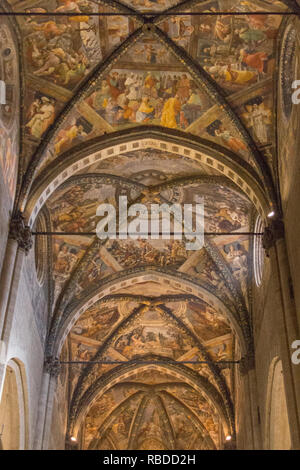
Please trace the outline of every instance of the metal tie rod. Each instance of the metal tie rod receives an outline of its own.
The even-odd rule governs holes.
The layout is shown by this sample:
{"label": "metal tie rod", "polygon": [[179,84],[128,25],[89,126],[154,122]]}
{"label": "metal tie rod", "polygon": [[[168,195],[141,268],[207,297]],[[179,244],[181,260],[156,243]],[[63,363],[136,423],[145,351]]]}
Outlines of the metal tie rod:
{"label": "metal tie rod", "polygon": [[[153,233],[151,232],[147,233],[139,232],[133,235],[142,236],[151,236],[155,235],[160,236],[164,235],[177,236],[202,236],[200,235],[209,236],[262,236],[265,234],[262,232],[237,232],[233,233],[229,232],[205,232],[201,233],[197,232],[191,232],[187,233],[183,231],[184,232],[172,232],[168,233],[158,232]],[[98,234],[95,232],[63,232],[41,231],[33,231],[31,235],[40,236],[61,236],[65,235],[70,236],[94,236]],[[117,237],[126,235],[130,236],[131,235],[124,232],[117,232],[113,233],[109,232],[104,232],[102,233],[108,236],[113,236]]]}
{"label": "metal tie rod", "polygon": [[124,12],[121,11],[117,12],[79,12],[81,13],[73,12],[25,12],[18,11],[16,12],[11,11],[9,12],[0,12],[0,16],[4,16],[45,17],[53,16],[51,17],[79,17],[86,16],[95,17],[118,16],[125,16],[142,17],[149,20],[151,17],[172,16],[248,16],[265,15],[286,16],[299,15],[299,13],[290,11],[280,12],[263,11],[243,12],[179,12],[149,12],[145,13],[139,12],[130,12],[132,11]]}
{"label": "metal tie rod", "polygon": [[[60,364],[100,364],[104,365],[106,364],[110,365],[129,364],[141,364],[145,365],[150,364],[166,364],[166,361],[150,361],[136,360],[132,359],[128,361],[59,361]],[[223,360],[219,361],[178,361],[172,360],[171,363],[174,364],[212,364],[210,363],[219,364],[239,364],[240,362],[239,360],[235,361],[231,360],[232,361],[227,361]]]}

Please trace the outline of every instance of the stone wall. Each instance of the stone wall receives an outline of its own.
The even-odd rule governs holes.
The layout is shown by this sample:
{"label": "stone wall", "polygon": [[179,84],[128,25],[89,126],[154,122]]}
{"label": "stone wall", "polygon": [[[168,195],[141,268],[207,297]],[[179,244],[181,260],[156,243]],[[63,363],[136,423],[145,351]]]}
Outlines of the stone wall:
{"label": "stone wall", "polygon": [[7,361],[14,359],[23,364],[28,397],[27,404],[28,408],[26,413],[29,432],[29,440],[28,447],[32,449],[34,438],[34,434],[36,425],[39,397],[43,370],[44,356],[44,347],[38,329],[34,312],[32,295],[33,291],[28,285],[26,281],[26,261],[21,274],[17,295],[10,337],[7,347]]}
{"label": "stone wall", "polygon": [[[279,42],[282,46],[280,65],[284,62],[289,55],[292,47],[292,58],[289,62],[292,68],[289,78],[286,61],[283,75],[278,69],[278,86],[279,90],[277,123],[278,129],[278,185],[280,189],[289,265],[291,272],[291,278],[289,282],[289,289],[290,299],[295,299],[296,309],[300,321],[300,246],[299,242],[300,234],[299,204],[300,198],[300,160],[298,155],[300,146],[300,105],[291,104],[293,90],[291,86],[293,80],[300,80],[300,40],[299,35],[296,31],[300,26],[299,20],[292,19],[287,22],[286,28]],[[283,309],[281,288],[276,273],[272,271],[270,262],[266,257],[262,283],[258,288],[253,280],[253,329],[255,350],[258,405],[257,412],[259,416],[263,448],[270,446],[269,424],[272,396],[272,375],[276,362],[282,360],[282,352],[281,339],[286,333],[277,321]],[[286,423],[282,411],[277,426],[282,426],[282,447],[288,445]],[[247,440],[247,432],[242,426],[239,441],[242,447]],[[245,411],[242,404],[239,414],[243,415]],[[287,357],[291,356],[291,351],[286,350]],[[290,395],[290,390],[285,389],[286,395]],[[300,416],[293,416],[295,420],[300,420]],[[286,375],[287,371],[283,370],[282,375]]]}
{"label": "stone wall", "polygon": [[[291,296],[294,294],[300,321],[300,285],[299,281],[300,271],[300,223],[299,212],[300,190],[300,160],[299,156],[300,148],[300,104],[293,103],[292,98],[292,93],[297,90],[291,88],[291,83],[296,80],[300,80],[300,23],[299,19],[291,19],[288,24],[282,41],[283,45],[282,58],[282,63],[285,59],[285,57],[291,50],[292,58],[290,62],[290,80],[286,78],[288,74],[289,70],[286,70],[286,63],[284,72],[279,73],[279,82],[278,86],[279,90],[278,109],[278,162],[279,182],[286,233],[286,237],[289,260],[292,278],[291,287]],[[286,105],[291,102],[290,108],[286,109]]]}

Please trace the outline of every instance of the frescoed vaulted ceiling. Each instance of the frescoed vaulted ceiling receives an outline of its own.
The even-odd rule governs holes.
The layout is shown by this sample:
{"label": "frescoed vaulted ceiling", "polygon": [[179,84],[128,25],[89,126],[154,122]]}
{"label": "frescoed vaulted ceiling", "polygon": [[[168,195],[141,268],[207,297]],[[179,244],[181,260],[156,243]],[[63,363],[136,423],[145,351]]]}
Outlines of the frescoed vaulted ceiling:
{"label": "frescoed vaulted ceiling", "polygon": [[[253,350],[250,324],[253,241],[248,233],[252,231],[258,214],[263,218],[276,203],[275,91],[276,87],[277,40],[283,20],[280,14],[293,7],[293,1],[243,0],[123,0],[8,0],[5,7],[29,14],[16,18],[23,66],[20,173],[17,191],[19,204],[32,227],[57,234],[36,238],[37,264],[46,258],[51,319],[46,353],[73,363],[63,366],[58,382],[58,393],[65,394],[64,383],[69,383],[70,408],[67,436],[76,434],[84,449],[222,449],[226,435],[235,436],[233,396],[235,360]],[[95,214],[100,203],[110,203],[117,209],[120,196],[127,196],[129,204],[139,202],[149,207],[152,203],[204,204],[206,236],[204,246],[198,251],[187,251],[185,240],[101,240],[91,235],[100,219]],[[111,13],[115,16],[94,16],[95,13]],[[230,16],[221,13],[239,12],[245,14]],[[258,14],[268,10],[279,14]]]}
{"label": "frescoed vaulted ceiling", "polygon": [[[28,16],[18,18],[23,44],[26,75],[24,116],[24,168],[28,165],[32,152],[39,153],[39,167],[79,143],[116,130],[142,125],[159,125],[185,131],[215,142],[233,151],[259,170],[247,132],[251,135],[257,147],[263,147],[265,160],[272,159],[273,124],[272,119],[273,92],[272,79],[275,63],[275,44],[281,21],[281,16],[249,15],[236,17],[216,16],[156,16],[148,28],[142,26],[142,17],[124,16],[120,13],[146,12],[150,10],[157,12],[172,8],[177,11],[176,2],[126,2],[128,8],[119,5],[120,16],[94,17],[87,13],[100,12],[117,12],[116,2],[90,0],[10,1],[14,8],[29,13],[49,13],[49,16]],[[191,2],[178,10],[195,13],[224,11],[251,12],[266,11],[272,2],[273,11],[280,12],[286,9],[284,2],[275,2],[230,0]],[[51,16],[50,13],[83,13],[78,17]],[[51,137],[47,146],[44,141],[48,128],[52,128]],[[63,112],[64,120],[57,126],[55,121]]]}

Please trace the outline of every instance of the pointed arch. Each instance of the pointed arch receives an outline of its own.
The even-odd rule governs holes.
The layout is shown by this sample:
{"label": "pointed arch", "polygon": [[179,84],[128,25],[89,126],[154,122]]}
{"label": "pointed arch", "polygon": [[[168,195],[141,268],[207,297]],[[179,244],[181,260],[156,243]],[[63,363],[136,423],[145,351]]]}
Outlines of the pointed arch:
{"label": "pointed arch", "polygon": [[[209,176],[205,175],[197,176],[183,177],[156,185],[149,187],[127,178],[108,174],[90,173],[86,174],[75,175],[71,177],[59,187],[62,189],[69,184],[92,180],[97,178],[97,181],[107,183],[115,182],[125,186],[131,186],[143,192],[147,187],[147,191],[157,191],[161,192],[168,188],[184,186],[191,184],[221,184],[228,187],[241,194],[243,193],[240,187],[223,176]],[[222,275],[229,283],[229,288],[241,310],[246,309],[242,295],[238,283],[234,278],[230,270],[225,261],[214,247],[212,242],[206,240],[206,249],[221,271]],[[73,288],[76,280],[80,274],[85,268],[87,258],[90,258],[94,249],[99,249],[99,242],[96,237],[88,246],[84,255],[81,259],[75,270],[71,275],[67,283],[57,299],[54,311],[59,310],[63,303],[64,299]],[[138,202],[139,196],[130,203]],[[163,198],[163,202],[168,202]],[[40,209],[43,210],[44,206]]]}
{"label": "pointed arch", "polygon": [[[233,413],[233,407],[229,389],[225,380],[221,373],[219,366],[212,361],[211,356],[207,351],[199,339],[182,320],[175,315],[168,307],[159,304],[157,307],[164,315],[168,317],[184,331],[193,341],[199,350],[204,360],[206,361],[211,372],[225,401]],[[116,336],[125,328],[132,323],[132,321],[139,317],[148,308],[149,302],[140,305],[136,308],[114,328],[93,357],[93,362],[101,359],[110,346]],[[76,407],[81,397],[84,392],[84,388],[89,376],[92,372],[94,367],[94,363],[87,365],[82,372],[75,387],[72,399],[72,407]]]}
{"label": "pointed arch", "polygon": [[99,378],[89,387],[81,398],[77,406],[70,409],[70,418],[67,435],[77,435],[86,410],[92,403],[95,400],[101,396],[114,385],[139,372],[151,370],[159,371],[163,373],[168,373],[187,384],[197,391],[203,392],[208,399],[213,403],[220,415],[225,434],[235,435],[234,417],[231,410],[215,386],[205,377],[185,366],[181,364],[175,364],[166,359],[156,356],[151,355],[145,357],[145,359],[154,360],[159,360],[161,364],[140,364],[133,361],[128,361],[128,363],[116,367]]}
{"label": "pointed arch", "polygon": [[59,356],[64,342],[69,332],[76,321],[85,311],[89,307],[100,300],[105,301],[106,297],[111,295],[122,283],[122,288],[135,284],[143,283],[146,281],[152,281],[165,284],[166,286],[185,289],[186,293],[192,296],[199,298],[217,310],[221,314],[227,318],[239,338],[241,348],[244,354],[248,351],[249,345],[246,341],[242,326],[236,314],[214,293],[192,280],[194,279],[177,272],[171,273],[155,267],[150,267],[145,270],[145,267],[135,269],[119,272],[117,277],[113,276],[109,278],[104,279],[101,287],[77,304],[72,306],[53,324],[49,334],[47,349],[47,355]]}
{"label": "pointed arch", "polygon": [[[88,75],[80,85],[73,96],[61,111],[53,124],[48,130],[43,140],[36,150],[26,173],[20,197],[20,205],[23,205],[29,191],[34,178],[34,174],[43,154],[46,150],[48,144],[54,136],[56,132],[71,110],[77,103],[91,91],[95,84],[102,74],[104,70],[107,71],[122,55],[132,45],[146,32],[150,32],[172,52],[186,67],[193,76],[196,82],[201,85],[214,102],[220,105],[246,143],[258,167],[261,171],[268,196],[275,206],[277,205],[276,194],[275,188],[270,170],[264,156],[259,150],[256,144],[240,118],[227,100],[223,91],[204,69],[160,29],[155,24],[155,18],[151,18],[143,19],[144,26],[139,28],[134,32],[117,48]],[[118,2],[112,2],[115,8]],[[124,6],[120,4],[121,12]],[[142,21],[141,17],[137,18]]]}
{"label": "pointed arch", "polygon": [[237,185],[253,203],[260,215],[265,219],[270,211],[272,202],[265,193],[263,184],[257,175],[247,163],[230,151],[214,143],[201,138],[187,134],[181,131],[148,125],[136,128],[128,129],[111,134],[99,137],[70,150],[60,156],[41,173],[33,186],[28,199],[23,201],[22,208],[31,228],[39,211],[53,192],[65,181],[78,172],[101,160],[105,159],[131,151],[146,149],[158,149],[198,161],[218,171],[221,175],[226,177]]}
{"label": "pointed arch", "polygon": [[28,427],[29,421],[28,398],[28,387],[26,373],[24,365],[18,358],[10,358],[7,362],[5,368],[5,377],[3,390],[0,395],[0,415],[1,423],[6,430],[3,437],[0,436],[0,448],[3,444],[5,450],[24,450],[29,448],[30,442],[29,428]]}

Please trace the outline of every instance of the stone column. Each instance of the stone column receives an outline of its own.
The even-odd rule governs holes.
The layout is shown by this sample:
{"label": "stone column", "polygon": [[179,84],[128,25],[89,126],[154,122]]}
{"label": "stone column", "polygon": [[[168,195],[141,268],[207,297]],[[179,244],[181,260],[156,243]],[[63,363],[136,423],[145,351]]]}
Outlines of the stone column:
{"label": "stone column", "polygon": [[245,404],[245,412],[250,428],[247,432],[251,433],[252,450],[261,450],[262,446],[261,429],[258,412],[258,395],[256,374],[255,365],[255,359],[254,352],[250,352],[241,358],[239,366],[239,370],[244,384],[244,389],[246,401]]}
{"label": "stone column", "polygon": [[10,228],[4,261],[0,279],[0,345],[2,352],[0,359],[0,400],[2,391],[5,374],[6,355],[2,351],[6,351],[11,329],[20,276],[24,255],[27,254],[32,246],[32,241],[30,228],[25,223],[24,217],[19,211],[11,218]]}
{"label": "stone column", "polygon": [[52,420],[53,404],[57,383],[57,379],[61,370],[61,366],[58,359],[50,357],[45,361],[40,394],[37,420],[35,432],[34,446],[34,450],[48,450],[50,438]]}
{"label": "stone column", "polygon": [[2,394],[6,371],[6,346],[4,342],[5,341],[0,341],[0,402],[1,404]]}
{"label": "stone column", "polygon": [[283,366],[283,371],[290,429],[292,444],[292,449],[300,449],[300,366],[293,364],[291,358],[293,351],[291,347],[292,343],[296,340],[300,340],[300,335],[296,307],[293,295],[293,289],[288,257],[284,234],[284,226],[282,220],[274,220],[265,230],[263,238],[263,245],[266,252],[266,256],[270,258],[272,276],[274,276],[280,290],[280,304],[274,313],[274,320],[277,324],[280,337],[281,358]]}
{"label": "stone column", "polygon": [[11,284],[12,279],[15,265],[16,255],[18,249],[18,245],[17,241],[12,239],[8,239],[1,275],[0,282],[0,338],[2,337],[2,333],[5,319]]}

